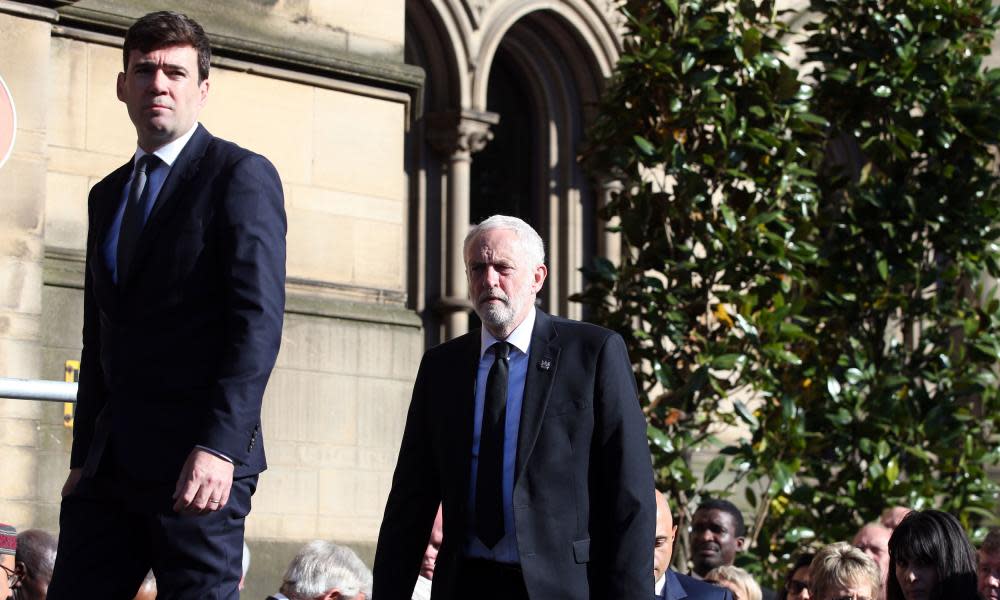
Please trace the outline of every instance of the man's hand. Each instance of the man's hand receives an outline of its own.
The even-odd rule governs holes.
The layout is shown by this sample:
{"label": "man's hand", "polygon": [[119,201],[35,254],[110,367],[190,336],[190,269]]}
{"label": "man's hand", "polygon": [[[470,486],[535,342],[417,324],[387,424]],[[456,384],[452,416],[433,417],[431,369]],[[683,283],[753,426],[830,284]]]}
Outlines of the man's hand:
{"label": "man's hand", "polygon": [[72,493],[76,486],[82,476],[82,468],[72,468],[62,488],[61,495],[63,498]]}
{"label": "man's hand", "polygon": [[221,509],[228,501],[232,485],[234,466],[233,464],[205,450],[196,448],[191,451],[180,474],[173,497],[176,501],[173,507],[175,512],[193,515],[200,515]]}

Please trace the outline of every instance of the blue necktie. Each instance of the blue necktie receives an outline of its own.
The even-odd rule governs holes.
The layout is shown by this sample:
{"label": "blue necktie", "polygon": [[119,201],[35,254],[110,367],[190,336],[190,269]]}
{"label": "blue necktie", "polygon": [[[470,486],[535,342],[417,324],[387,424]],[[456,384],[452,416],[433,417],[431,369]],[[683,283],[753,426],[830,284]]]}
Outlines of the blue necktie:
{"label": "blue necktie", "polygon": [[116,253],[117,276],[119,284],[123,281],[128,272],[138,240],[150,211],[151,199],[147,183],[149,174],[156,170],[162,162],[158,157],[152,154],[147,154],[138,160],[134,177],[131,184],[127,201],[120,228]]}

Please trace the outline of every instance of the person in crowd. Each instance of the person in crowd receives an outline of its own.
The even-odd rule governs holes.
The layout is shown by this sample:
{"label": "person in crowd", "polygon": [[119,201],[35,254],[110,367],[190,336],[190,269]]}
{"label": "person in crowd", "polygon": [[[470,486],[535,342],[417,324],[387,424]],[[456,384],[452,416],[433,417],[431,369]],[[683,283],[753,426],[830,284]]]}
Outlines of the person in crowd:
{"label": "person in crowd", "polygon": [[874,560],[880,569],[882,581],[882,596],[885,597],[889,574],[889,560],[888,541],[893,531],[880,523],[870,523],[862,527],[857,533],[852,541],[853,545]]}
{"label": "person in crowd", "polygon": [[[710,571],[719,566],[733,566],[736,555],[743,550],[746,542],[746,529],[742,513],[733,503],[722,499],[707,499],[699,505],[692,518],[690,540],[693,575],[703,578]],[[763,600],[772,600],[777,597],[774,591],[762,588]]]}
{"label": "person in crowd", "polygon": [[762,591],[760,587],[750,574],[741,568],[730,565],[721,565],[710,570],[705,577],[705,581],[727,588],[732,592],[734,600],[762,600]]}
{"label": "person in crowd", "polygon": [[55,537],[44,531],[37,529],[30,529],[19,533],[15,560],[18,579],[15,589],[17,600],[45,600],[51,579],[57,551],[57,541]]}
{"label": "person in crowd", "polygon": [[976,557],[974,549],[957,519],[945,512],[929,509],[922,511],[913,511],[899,523],[889,540],[890,565],[887,592],[887,600],[976,600]]}
{"label": "person in crowd", "polygon": [[977,588],[981,600],[1000,600],[1000,528],[992,528],[985,538],[978,552],[978,581]]}
{"label": "person in crowd", "polygon": [[438,553],[443,540],[443,517],[441,507],[439,506],[424,555],[417,580],[411,600],[429,600],[431,596],[431,590],[434,570]]}
{"label": "person in crowd", "polygon": [[121,598],[131,595],[154,564],[161,596],[191,598],[237,598],[245,518],[265,460],[260,422],[262,397],[278,352],[284,315],[286,224],[281,180],[268,159],[210,134],[197,120],[209,96],[210,43],[201,25],[183,14],[164,11],[143,15],[125,32],[122,70],[115,89],[135,128],[138,143],[132,159],[91,188],[83,299],[83,346],[69,474],[64,485],[58,555],[48,596],[52,600],[76,599],[84,586],[95,596]]}
{"label": "person in crowd", "polygon": [[813,552],[806,552],[799,555],[793,564],[787,576],[782,589],[778,595],[779,600],[811,600],[812,596],[810,587],[811,573],[811,564],[815,556]]}
{"label": "person in crowd", "polygon": [[157,596],[157,585],[155,576],[153,571],[151,569],[146,575],[135,595],[133,600],[155,600]]}
{"label": "person in crowd", "polygon": [[710,584],[686,575],[676,573],[670,566],[676,530],[666,496],[656,489],[656,527],[654,543],[654,599],[659,600],[732,600],[732,594],[728,589]]}
{"label": "person in crowd", "polygon": [[860,550],[844,541],[826,546],[817,552],[811,564],[809,586],[811,600],[879,600],[882,588],[880,570],[876,562]]}
{"label": "person in crowd", "polygon": [[691,557],[695,574],[703,578],[713,569],[719,566],[732,565],[738,552],[742,551],[745,541],[746,530],[742,514],[737,507],[728,501],[720,499],[709,499],[700,504],[693,515],[690,535]]}
{"label": "person in crowd", "polygon": [[893,506],[885,509],[881,516],[881,524],[885,527],[891,530],[895,529],[898,525],[912,510],[911,508],[900,506]]}
{"label": "person in crowd", "polygon": [[374,559],[375,596],[380,600],[409,600],[438,505],[443,504],[444,540],[435,564],[433,599],[649,598],[652,593],[652,552],[656,513],[646,427],[627,350],[621,335],[594,325],[553,317],[535,308],[535,299],[547,275],[542,240],[535,230],[518,218],[496,215],[471,228],[463,244],[470,298],[483,327],[431,349],[422,357]]}
{"label": "person in crowd", "polygon": [[363,600],[372,598],[372,574],[353,550],[347,547],[321,540],[316,540],[305,545],[290,563],[284,575],[280,595],[271,598],[285,597],[289,600]]}
{"label": "person in crowd", "polygon": [[6,600],[11,597],[11,588],[17,585],[16,562],[17,534],[15,527],[6,524],[0,523],[0,569],[4,572],[0,574],[0,600]]}

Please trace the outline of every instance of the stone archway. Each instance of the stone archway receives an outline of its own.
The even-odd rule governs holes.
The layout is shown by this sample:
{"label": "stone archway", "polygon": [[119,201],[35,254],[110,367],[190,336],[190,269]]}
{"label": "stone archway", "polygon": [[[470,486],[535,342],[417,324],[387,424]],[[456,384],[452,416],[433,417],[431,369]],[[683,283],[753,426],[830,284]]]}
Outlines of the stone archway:
{"label": "stone archway", "polygon": [[[489,174],[524,156],[518,199],[519,211],[538,228],[547,244],[551,276],[542,304],[555,314],[580,317],[580,307],[566,299],[583,285],[579,270],[602,246],[595,214],[598,198],[575,161],[587,126],[593,116],[606,78],[610,75],[620,49],[614,26],[616,13],[596,11],[594,3],[583,0],[407,0],[407,61],[426,69],[425,111],[412,132],[407,163],[411,179],[411,304],[424,318],[428,346],[467,331],[468,306],[461,255],[461,242],[473,216],[497,206],[497,198],[476,191],[476,185],[489,185]],[[517,95],[505,90],[489,89],[494,86],[519,88]],[[496,150],[488,145],[495,135],[501,136]],[[508,147],[519,156],[502,155]],[[508,137],[518,138],[517,144],[507,145]],[[508,103],[516,95],[519,103]]]}

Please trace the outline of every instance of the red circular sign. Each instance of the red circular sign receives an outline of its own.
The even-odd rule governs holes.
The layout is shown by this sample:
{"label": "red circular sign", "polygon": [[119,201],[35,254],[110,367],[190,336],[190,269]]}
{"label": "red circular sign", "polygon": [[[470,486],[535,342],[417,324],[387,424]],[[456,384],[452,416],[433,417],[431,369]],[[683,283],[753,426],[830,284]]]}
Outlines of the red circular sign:
{"label": "red circular sign", "polygon": [[1,168],[11,154],[14,144],[17,124],[16,119],[16,113],[12,94],[6,84],[2,77],[0,77],[0,166]]}

